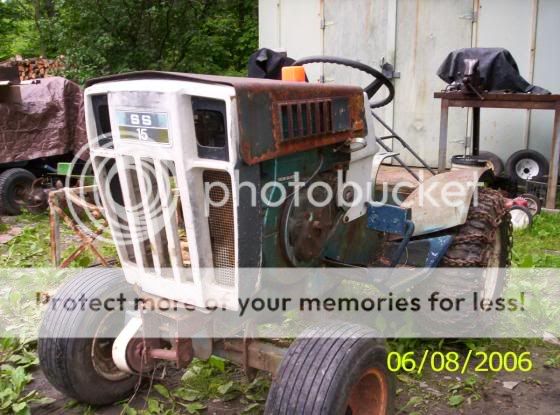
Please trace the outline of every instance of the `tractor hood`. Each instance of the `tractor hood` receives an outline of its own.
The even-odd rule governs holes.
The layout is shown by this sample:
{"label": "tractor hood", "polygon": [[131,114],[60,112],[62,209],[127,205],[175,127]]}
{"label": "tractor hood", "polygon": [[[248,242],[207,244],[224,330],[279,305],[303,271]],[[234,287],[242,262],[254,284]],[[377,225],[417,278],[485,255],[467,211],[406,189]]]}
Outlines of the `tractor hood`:
{"label": "tractor hood", "polygon": [[316,84],[249,78],[152,71],[142,71],[108,76],[90,80],[86,83],[86,87],[107,82],[122,82],[147,79],[184,81],[233,87],[236,95],[239,132],[240,153],[245,163],[250,165],[294,153],[343,142],[368,135],[365,119],[364,94],[360,87],[351,86]]}

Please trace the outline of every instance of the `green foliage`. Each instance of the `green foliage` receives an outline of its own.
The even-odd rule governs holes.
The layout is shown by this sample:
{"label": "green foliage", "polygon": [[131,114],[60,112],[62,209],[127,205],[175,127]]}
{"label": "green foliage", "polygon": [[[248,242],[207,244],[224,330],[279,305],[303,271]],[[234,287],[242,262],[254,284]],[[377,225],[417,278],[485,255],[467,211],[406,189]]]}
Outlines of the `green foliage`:
{"label": "green foliage", "polygon": [[51,0],[43,2],[29,0],[9,1],[0,8],[1,22],[11,24],[2,29],[12,34],[4,37],[6,45],[0,53],[8,56],[17,53],[28,55],[43,52],[52,57],[64,54],[67,68],[64,75],[81,83],[88,78],[108,74],[137,70],[161,70],[204,73],[241,74],[245,71],[248,55],[257,48],[257,0],[183,0],[136,1],[116,0]]}
{"label": "green foliage", "polygon": [[514,233],[513,258],[513,265],[521,268],[535,267],[560,268],[560,215],[542,213],[534,218],[533,226],[529,229],[519,231]]}
{"label": "green foliage", "polygon": [[22,233],[15,237],[5,245],[0,246],[0,267],[41,267],[50,265],[49,258],[49,224],[47,215],[35,215],[28,213],[18,216],[18,224],[23,226]]}
{"label": "green foliage", "polygon": [[200,414],[207,406],[207,402],[214,399],[218,399],[223,402],[238,400],[243,407],[242,413],[246,414],[261,413],[270,386],[268,377],[258,376],[253,381],[243,380],[238,380],[240,373],[234,366],[219,358],[212,358],[206,362],[195,359],[181,379],[181,385],[173,389],[168,389],[165,385],[157,384],[153,387],[154,393],[149,396],[145,409],[138,410],[126,404],[123,407],[123,413],[127,415],[163,415],[179,413]]}
{"label": "green foliage", "polygon": [[2,338],[0,341],[0,413],[12,413],[18,415],[30,414],[29,403],[46,404],[52,401],[47,398],[41,398],[37,391],[26,392],[25,387],[32,381],[32,376],[28,373],[27,369],[38,364],[38,360],[35,354],[29,350],[29,345],[21,343],[15,339],[11,338]]}
{"label": "green foliage", "polygon": [[480,399],[480,394],[479,389],[481,385],[480,384],[476,375],[469,375],[466,379],[459,381],[451,383],[448,387],[450,394],[448,397],[448,405],[452,407],[460,407],[466,400],[469,404],[473,401]]}
{"label": "green foliage", "polygon": [[[18,216],[17,226],[22,228],[22,232],[7,243],[0,246],[0,268],[35,268],[51,266],[50,253],[50,241],[49,237],[50,231],[49,218],[47,214],[32,214],[27,212]],[[80,239],[62,223],[61,228],[62,258],[68,257],[77,247]],[[70,263],[70,267],[79,268],[91,266],[97,259],[90,250],[86,250]],[[96,245],[105,258],[117,258],[116,246],[111,243],[102,243]],[[5,224],[1,224],[0,232],[4,232],[10,227]],[[107,230],[103,235],[107,239],[112,238]]]}
{"label": "green foliage", "polygon": [[0,1],[0,62],[18,54],[29,56],[37,56],[41,54],[40,39],[38,27],[34,18],[34,11],[30,1],[20,0],[21,1],[10,0]]}

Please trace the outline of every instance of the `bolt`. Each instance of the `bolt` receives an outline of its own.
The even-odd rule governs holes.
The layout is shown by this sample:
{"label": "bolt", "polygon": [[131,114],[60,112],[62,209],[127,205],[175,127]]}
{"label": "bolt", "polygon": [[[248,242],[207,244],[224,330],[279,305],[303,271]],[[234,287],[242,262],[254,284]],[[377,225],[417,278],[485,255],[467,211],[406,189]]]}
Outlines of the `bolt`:
{"label": "bolt", "polygon": [[346,202],[352,202],[354,199],[354,189],[351,187],[344,190],[343,197]]}

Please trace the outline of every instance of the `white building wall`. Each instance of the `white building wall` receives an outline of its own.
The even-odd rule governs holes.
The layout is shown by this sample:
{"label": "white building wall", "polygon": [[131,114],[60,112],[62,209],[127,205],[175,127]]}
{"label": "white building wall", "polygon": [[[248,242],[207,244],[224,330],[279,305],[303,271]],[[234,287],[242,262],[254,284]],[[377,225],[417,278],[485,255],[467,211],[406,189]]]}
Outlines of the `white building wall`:
{"label": "white building wall", "polygon": [[[383,60],[393,63],[401,78],[394,80],[396,95],[394,103],[379,112],[431,165],[437,165],[440,104],[432,95],[446,86],[436,75],[437,68],[451,50],[469,46],[504,47],[510,50],[518,63],[521,73],[527,80],[555,92],[560,92],[560,80],[556,68],[560,68],[560,50],[556,43],[560,33],[560,1],[556,0],[259,0],[259,46],[284,49],[295,59],[311,55],[334,55],[358,60],[378,68]],[[516,150],[529,147],[549,155],[552,130],[552,114],[540,111],[482,109],[481,114],[481,149],[494,152],[505,160]],[[448,156],[463,153],[465,144],[470,144],[470,118],[468,109],[450,109]],[[312,70],[308,69],[311,81],[318,81],[322,74],[324,82],[367,84],[367,78],[353,71],[330,65],[316,65]],[[403,153],[405,159],[414,165],[412,158]]]}

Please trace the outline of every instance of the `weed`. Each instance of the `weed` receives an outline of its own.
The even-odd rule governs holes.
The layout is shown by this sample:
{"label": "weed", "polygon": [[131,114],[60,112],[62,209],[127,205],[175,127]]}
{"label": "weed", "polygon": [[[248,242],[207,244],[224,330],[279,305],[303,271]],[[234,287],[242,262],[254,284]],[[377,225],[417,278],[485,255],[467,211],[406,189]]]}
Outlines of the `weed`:
{"label": "weed", "polygon": [[545,367],[554,368],[560,368],[560,352],[556,351],[550,354],[547,358],[544,364]]}
{"label": "weed", "polygon": [[560,234],[560,215],[542,213],[534,218],[534,222],[531,228],[524,230],[515,232],[514,236],[513,255],[513,265],[520,267],[537,267],[560,268],[560,251],[558,239]]}
{"label": "weed", "polygon": [[466,400],[469,404],[473,401],[480,399],[480,392],[479,394],[480,384],[478,378],[476,375],[471,374],[463,380],[459,380],[450,384],[448,387],[449,394],[447,402],[449,406],[454,407],[461,406]]}
{"label": "weed", "polygon": [[185,411],[190,414],[197,414],[207,407],[208,401],[216,399],[225,402],[236,400],[245,406],[241,413],[250,414],[262,412],[262,407],[266,399],[269,387],[268,377],[258,376],[252,381],[243,378],[237,368],[221,359],[213,357],[205,362],[197,359],[193,361],[181,379],[181,386],[169,390],[166,386],[159,384],[154,385],[155,396],[150,395],[146,404],[146,409],[136,410],[127,404],[123,405],[123,415],[166,415]]}
{"label": "weed", "polygon": [[2,338],[0,341],[0,413],[12,413],[18,415],[23,415],[30,414],[30,404],[34,403],[39,404],[47,404],[53,401],[50,399],[41,397],[37,391],[25,392],[25,387],[31,382],[32,378],[31,374],[27,372],[27,369],[38,364],[38,360],[34,352],[30,352],[30,344],[24,344],[13,338]]}

